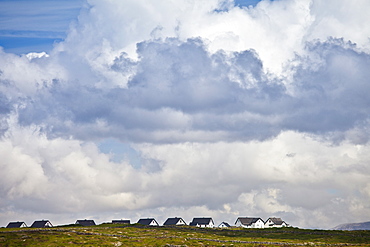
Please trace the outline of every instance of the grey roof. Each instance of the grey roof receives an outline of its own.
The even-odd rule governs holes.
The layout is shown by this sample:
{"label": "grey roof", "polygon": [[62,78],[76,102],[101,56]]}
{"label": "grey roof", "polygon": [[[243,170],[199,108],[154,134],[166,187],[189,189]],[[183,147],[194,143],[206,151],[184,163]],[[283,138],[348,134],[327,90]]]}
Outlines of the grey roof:
{"label": "grey roof", "polygon": [[270,219],[275,225],[283,225],[281,224],[285,223],[281,218],[269,217],[271,218],[267,219],[265,223]]}
{"label": "grey roof", "polygon": [[212,222],[213,224],[213,222],[212,218],[208,217],[204,217],[202,218],[193,218],[193,221],[189,224],[190,226],[203,225],[207,225],[211,223]]}
{"label": "grey roof", "polygon": [[236,220],[235,225],[239,219],[239,221],[240,221],[242,225],[246,225],[248,226],[252,225],[252,224],[257,222],[259,219],[263,222],[264,221],[260,218],[246,217],[240,217]]}
{"label": "grey roof", "polygon": [[94,226],[96,225],[94,221],[95,220],[88,220],[84,219],[86,220],[77,220],[75,224],[78,224],[84,226]]}
{"label": "grey roof", "polygon": [[31,228],[42,228],[52,226],[51,222],[48,220],[42,220],[40,221],[34,221],[32,225],[31,224]]}
{"label": "grey roof", "polygon": [[138,219],[140,220],[136,223],[144,225],[150,225],[154,219],[154,223],[155,221],[156,225],[159,225],[155,219],[153,218],[148,218],[146,219]]}
{"label": "grey roof", "polygon": [[7,226],[5,227],[8,228],[19,228],[23,226],[27,227],[28,226],[24,223],[26,222],[9,222]]}
{"label": "grey roof", "polygon": [[115,224],[130,224],[130,220],[112,220],[112,223]]}
{"label": "grey roof", "polygon": [[165,225],[175,225],[181,220],[186,224],[184,220],[181,218],[176,217],[174,218],[169,218],[162,224]]}

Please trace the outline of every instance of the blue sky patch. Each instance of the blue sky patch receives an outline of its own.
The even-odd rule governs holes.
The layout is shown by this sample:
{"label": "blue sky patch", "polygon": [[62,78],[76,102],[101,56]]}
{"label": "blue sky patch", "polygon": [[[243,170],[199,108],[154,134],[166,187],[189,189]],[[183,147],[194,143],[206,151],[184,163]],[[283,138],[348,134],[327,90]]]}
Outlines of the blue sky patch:
{"label": "blue sky patch", "polygon": [[137,169],[141,167],[142,160],[139,153],[128,144],[127,143],[123,143],[117,140],[111,139],[106,139],[98,143],[99,150],[103,153],[112,155],[111,156],[111,161],[119,163],[120,162],[127,160],[133,167]]}
{"label": "blue sky patch", "polygon": [[236,0],[234,1],[236,6],[243,7],[243,6],[245,7],[252,6],[256,6],[260,0]]}

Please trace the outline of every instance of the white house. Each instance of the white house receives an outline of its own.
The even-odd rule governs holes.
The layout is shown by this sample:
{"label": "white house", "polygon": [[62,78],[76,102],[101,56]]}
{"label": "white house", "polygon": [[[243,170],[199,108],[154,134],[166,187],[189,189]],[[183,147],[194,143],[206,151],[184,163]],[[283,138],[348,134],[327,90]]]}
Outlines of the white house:
{"label": "white house", "polygon": [[149,218],[145,219],[138,219],[140,220],[136,223],[149,226],[159,226],[159,225],[155,219],[153,218]]}
{"label": "white house", "polygon": [[280,218],[279,218],[272,217],[268,218],[264,224],[264,227],[267,228],[274,228],[287,227],[288,225],[287,223]]}
{"label": "white house", "polygon": [[193,218],[192,222],[189,224],[190,226],[205,227],[210,227],[210,228],[214,227],[214,223],[212,218],[208,218],[202,217],[204,218]]}
{"label": "white house", "polygon": [[34,221],[32,225],[31,224],[31,228],[40,228],[53,227],[53,226],[49,220],[41,220],[39,221]]}
{"label": "white house", "polygon": [[26,222],[9,222],[7,226],[5,227],[8,228],[21,228],[26,227],[28,226],[24,223]]}
{"label": "white house", "polygon": [[112,224],[131,224],[130,221],[131,220],[125,220],[121,219],[119,220],[112,220]]}
{"label": "white house", "polygon": [[223,222],[219,225],[217,226],[220,228],[227,228],[231,227],[230,224],[227,223],[227,222]]}
{"label": "white house", "polygon": [[261,218],[245,217],[240,217],[236,220],[235,224],[237,227],[252,228],[264,228],[264,222]]}
{"label": "white house", "polygon": [[163,224],[164,226],[173,225],[181,226],[182,225],[186,225],[185,221],[181,218],[176,217],[174,218],[168,218]]}
{"label": "white house", "polygon": [[86,220],[77,220],[75,224],[77,225],[86,226],[94,226],[96,225],[94,221],[95,220],[90,220],[84,219]]}

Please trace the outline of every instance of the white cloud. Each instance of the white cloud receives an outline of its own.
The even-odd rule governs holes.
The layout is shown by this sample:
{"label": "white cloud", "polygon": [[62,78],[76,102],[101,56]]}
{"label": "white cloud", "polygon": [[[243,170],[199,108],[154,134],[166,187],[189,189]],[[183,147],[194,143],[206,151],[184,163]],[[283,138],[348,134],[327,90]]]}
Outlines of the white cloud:
{"label": "white cloud", "polygon": [[[354,146],[349,143],[333,146],[295,132],[286,132],[271,140],[262,142],[204,143],[189,143],[160,145],[150,144],[142,144],[133,146],[141,153],[143,159],[142,166],[135,168],[125,161],[118,163],[111,162],[108,154],[101,154],[95,145],[74,140],[55,139],[49,140],[36,129],[16,127],[9,132],[0,141],[3,160],[0,165],[6,176],[2,181],[2,197],[7,199],[2,201],[2,220],[7,219],[13,210],[35,213],[41,217],[47,213],[58,218],[66,214],[77,215],[87,214],[102,217],[103,222],[109,220],[110,212],[120,212],[124,215],[140,215],[151,213],[165,219],[168,208],[173,214],[198,215],[204,211],[198,209],[203,206],[207,213],[216,219],[232,221],[239,215],[257,215],[265,218],[274,215],[284,216],[288,222],[294,225],[310,227],[330,227],[338,223],[337,215],[342,215],[343,220],[358,220],[369,211],[367,203],[370,195],[368,192],[370,172],[366,165],[369,161],[369,145]],[[296,155],[294,157],[286,156],[293,151]]]}
{"label": "white cloud", "polygon": [[[370,102],[366,94],[369,62],[369,54],[359,51],[355,45],[336,39],[308,44],[306,51],[310,56],[297,56],[293,64],[289,69],[291,75],[288,82],[278,77],[272,78],[263,72],[263,63],[252,50],[239,53],[218,52],[214,54],[207,52],[204,43],[198,39],[189,40],[183,42],[173,38],[163,41],[151,41],[138,43],[139,60],[135,61],[124,56],[115,59],[109,69],[129,80],[126,88],[102,84],[99,77],[82,64],[81,73],[82,77],[73,79],[75,71],[69,69],[53,63],[46,65],[50,69],[46,74],[41,71],[47,58],[31,62],[25,59],[15,57],[19,65],[5,63],[3,77],[8,81],[12,82],[8,88],[23,91],[24,105],[19,111],[21,124],[33,123],[46,124],[49,134],[64,135],[72,135],[81,138],[117,138],[123,140],[161,142],[201,141],[266,139],[275,136],[283,130],[294,130],[321,135],[334,141],[340,141],[353,135],[353,142],[366,142],[368,135],[366,131],[368,123],[367,109]],[[25,82],[21,73],[13,73],[20,70],[20,63],[23,67],[23,71],[29,74],[29,79]],[[355,135],[359,131],[364,134],[361,140]],[[53,73],[61,79],[52,79]],[[38,92],[36,97],[28,97]]]}
{"label": "white cloud", "polygon": [[310,39],[314,39],[318,38],[323,40],[329,37],[341,37],[356,43],[360,47],[369,50],[369,40],[370,32],[366,27],[368,17],[363,9],[370,9],[370,3],[365,0],[357,0],[349,4],[345,1],[335,1],[331,0],[329,1],[312,1],[311,8],[311,14],[315,17],[311,27],[312,31],[308,37]]}
{"label": "white cloud", "polygon": [[[0,51],[0,98],[1,156],[0,167],[6,178],[1,184],[2,206],[0,221],[11,220],[17,214],[28,218],[46,214],[61,221],[88,214],[102,220],[110,220],[121,212],[131,217],[157,216],[164,221],[167,213],[189,218],[205,214],[234,223],[236,216],[281,216],[291,224],[306,227],[330,227],[346,221],[362,221],[361,215],[369,215],[369,152],[368,81],[370,60],[368,35],[364,27],[370,6],[363,1],[360,9],[354,5],[344,12],[345,1],[262,1],[254,7],[242,8],[220,1],[157,1],[128,1],[89,1],[90,6],[82,10],[79,20],[71,29],[65,42],[58,45],[49,55],[33,54],[18,56]],[[140,155],[140,164],[130,164],[130,158],[114,163],[112,156],[101,152],[96,143],[111,139],[127,143]]]}
{"label": "white cloud", "polygon": [[31,53],[26,54],[26,57],[30,60],[37,58],[49,57],[49,55],[48,54],[44,52],[38,53],[33,52]]}

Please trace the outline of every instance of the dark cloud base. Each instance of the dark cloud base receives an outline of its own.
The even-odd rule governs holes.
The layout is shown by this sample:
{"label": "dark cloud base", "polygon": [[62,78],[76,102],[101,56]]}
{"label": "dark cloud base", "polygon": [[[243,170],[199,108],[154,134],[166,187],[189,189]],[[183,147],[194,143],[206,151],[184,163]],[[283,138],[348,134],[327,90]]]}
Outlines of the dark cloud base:
{"label": "dark cloud base", "polygon": [[[220,51],[214,54],[208,53],[201,39],[193,39],[182,42],[176,39],[168,39],[164,41],[149,41],[138,44],[139,60],[133,61],[124,54],[116,58],[111,68],[118,73],[133,72],[126,88],[118,87],[107,89],[97,88],[93,82],[84,81],[80,78],[73,82],[62,81],[57,78],[50,83],[40,87],[34,97],[23,97],[24,107],[18,110],[21,125],[42,124],[51,136],[73,135],[77,138],[115,138],[137,142],[171,142],[195,141],[190,133],[222,133],[221,139],[205,137],[204,141],[232,141],[261,140],[275,136],[282,131],[292,130],[302,132],[329,136],[332,132],[343,132],[362,125],[368,121],[368,107],[370,103],[367,94],[369,73],[366,68],[370,65],[369,54],[357,51],[356,46],[339,39],[332,39],[325,42],[308,43],[307,49],[311,54],[307,57],[297,57],[291,64],[299,64],[289,69],[294,71],[291,82],[287,83],[284,78],[272,78],[264,73],[263,64],[256,53],[252,50],[241,52],[227,53]],[[180,138],[153,137],[154,132],[171,132],[182,133]],[[103,122],[106,128],[99,128],[97,122]],[[5,101],[4,111],[9,111]],[[136,136],[136,132],[142,133]]]}

